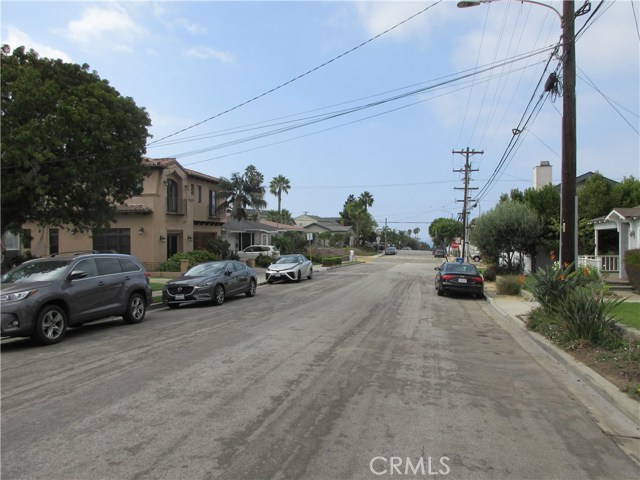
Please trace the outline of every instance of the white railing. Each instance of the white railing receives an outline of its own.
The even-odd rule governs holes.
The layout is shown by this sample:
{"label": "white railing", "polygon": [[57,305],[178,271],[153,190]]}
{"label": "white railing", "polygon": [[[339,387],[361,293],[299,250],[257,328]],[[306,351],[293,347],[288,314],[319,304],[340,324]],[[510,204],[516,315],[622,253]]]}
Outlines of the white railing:
{"label": "white railing", "polygon": [[601,272],[619,272],[619,255],[599,255],[597,256],[582,256],[578,258],[578,263],[580,267],[588,266],[588,267],[596,269]]}

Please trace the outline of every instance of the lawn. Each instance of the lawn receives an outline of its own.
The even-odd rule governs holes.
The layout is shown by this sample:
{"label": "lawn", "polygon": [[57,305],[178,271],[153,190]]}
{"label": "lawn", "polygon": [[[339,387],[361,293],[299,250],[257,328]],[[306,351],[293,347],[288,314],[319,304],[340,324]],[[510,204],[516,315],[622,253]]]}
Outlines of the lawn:
{"label": "lawn", "polygon": [[619,322],[634,328],[640,330],[640,303],[624,302],[616,307],[611,313],[619,320]]}

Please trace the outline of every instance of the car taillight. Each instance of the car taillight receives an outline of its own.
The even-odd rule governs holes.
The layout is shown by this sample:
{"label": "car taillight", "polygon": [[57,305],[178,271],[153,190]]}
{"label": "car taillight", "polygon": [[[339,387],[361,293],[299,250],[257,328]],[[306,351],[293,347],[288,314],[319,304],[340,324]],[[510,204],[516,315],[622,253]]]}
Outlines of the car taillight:
{"label": "car taillight", "polygon": [[147,284],[150,284],[150,280],[151,276],[150,272],[146,271],[144,273],[145,278],[146,276]]}
{"label": "car taillight", "polygon": [[482,277],[478,276],[473,276],[475,277],[471,277],[472,280],[479,283],[483,283],[483,281],[484,281]]}
{"label": "car taillight", "polygon": [[453,275],[443,275],[442,278],[444,281],[448,281],[456,277]]}

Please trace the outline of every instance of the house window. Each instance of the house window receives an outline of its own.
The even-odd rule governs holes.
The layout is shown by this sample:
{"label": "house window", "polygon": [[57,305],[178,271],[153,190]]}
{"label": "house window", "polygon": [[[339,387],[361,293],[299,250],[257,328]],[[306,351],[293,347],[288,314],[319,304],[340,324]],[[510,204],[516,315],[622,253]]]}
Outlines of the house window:
{"label": "house window", "polygon": [[212,190],[209,190],[209,217],[216,217],[217,215],[216,200],[216,191]]}
{"label": "house window", "polygon": [[49,231],[49,254],[51,255],[60,253],[59,252],[59,229],[55,228],[51,228]]}
{"label": "house window", "polygon": [[193,197],[195,189],[195,188],[194,184],[191,184],[190,187],[190,193]]}
{"label": "house window", "polygon": [[126,228],[113,228],[93,233],[93,249],[99,251],[113,251],[124,254],[131,254],[131,236],[130,229]]}
{"label": "house window", "polygon": [[268,235],[266,234],[261,234],[261,245],[268,245]]}
{"label": "house window", "polygon": [[167,182],[167,213],[178,213],[178,184],[173,180],[169,179]]}
{"label": "house window", "polygon": [[197,187],[197,201],[198,203],[202,203],[202,188],[199,184]]}

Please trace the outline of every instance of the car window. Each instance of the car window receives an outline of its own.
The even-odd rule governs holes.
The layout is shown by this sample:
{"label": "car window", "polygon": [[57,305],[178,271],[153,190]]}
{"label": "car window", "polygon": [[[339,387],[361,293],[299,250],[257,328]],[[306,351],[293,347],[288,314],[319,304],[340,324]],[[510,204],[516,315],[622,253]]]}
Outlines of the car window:
{"label": "car window", "polygon": [[122,273],[122,268],[118,259],[119,258],[98,258],[96,260],[101,275],[109,275],[111,274]]}
{"label": "car window", "polygon": [[79,262],[74,266],[73,271],[82,271],[87,273],[86,278],[95,277],[99,275],[98,268],[96,264],[95,259],[84,259]]}
{"label": "car window", "polygon": [[298,259],[296,255],[286,255],[278,258],[275,263],[278,264],[284,264],[297,263]]}
{"label": "car window", "polygon": [[24,263],[11,270],[1,277],[1,283],[17,283],[37,281],[49,281],[61,278],[69,265],[70,260],[47,260],[28,263]]}
{"label": "car window", "polygon": [[235,267],[236,271],[242,271],[246,269],[248,267],[244,264],[239,262],[233,262],[233,263]]}
{"label": "car window", "polygon": [[214,263],[210,263],[200,264],[193,267],[183,274],[186,276],[213,276],[222,274],[224,272],[225,264],[222,262],[218,262]]}
{"label": "car window", "polygon": [[122,259],[119,259],[121,265],[122,271],[127,272],[133,272],[141,270],[141,267],[133,261],[129,259],[124,258],[120,258]]}

